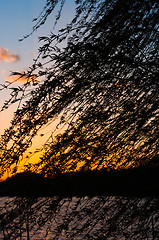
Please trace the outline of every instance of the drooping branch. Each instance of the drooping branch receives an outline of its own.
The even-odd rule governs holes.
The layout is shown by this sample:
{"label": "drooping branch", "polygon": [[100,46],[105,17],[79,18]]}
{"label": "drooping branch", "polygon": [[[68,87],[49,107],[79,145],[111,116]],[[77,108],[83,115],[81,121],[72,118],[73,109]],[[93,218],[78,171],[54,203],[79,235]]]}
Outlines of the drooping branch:
{"label": "drooping branch", "polygon": [[[30,147],[33,138],[41,127],[62,114],[61,123],[67,125],[67,130],[56,138],[46,150],[39,164],[41,171],[51,171],[51,175],[57,172],[74,171],[81,169],[101,168],[105,167],[116,168],[134,166],[145,163],[157,156],[158,148],[158,91],[158,45],[159,41],[158,20],[158,12],[159,6],[156,1],[133,1],[129,2],[123,1],[106,1],[81,1],[76,9],[76,15],[73,21],[66,28],[59,31],[59,35],[52,34],[48,37],[42,37],[44,44],[39,50],[39,56],[32,68],[32,74],[36,73],[38,77],[42,79],[34,90],[30,92],[30,97],[23,106],[16,112],[11,126],[2,137],[1,147],[2,151],[1,166],[5,168],[10,165],[19,161],[19,157]],[[60,43],[67,40],[67,46],[61,51],[59,47]],[[7,145],[12,142],[11,147],[7,149]]]}

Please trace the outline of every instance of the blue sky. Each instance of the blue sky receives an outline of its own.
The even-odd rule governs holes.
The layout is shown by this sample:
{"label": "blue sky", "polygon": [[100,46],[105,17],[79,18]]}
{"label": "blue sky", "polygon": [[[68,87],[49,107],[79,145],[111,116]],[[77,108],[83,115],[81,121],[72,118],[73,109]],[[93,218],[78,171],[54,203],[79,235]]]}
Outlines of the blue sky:
{"label": "blue sky", "polygon": [[[38,36],[47,35],[52,29],[51,25],[53,21],[53,15],[47,19],[47,24],[43,25],[40,29],[28,38],[21,42],[18,40],[25,35],[31,32],[34,24],[31,20],[37,17],[42,10],[46,2],[45,0],[6,0],[0,2],[0,47],[2,51],[7,50],[9,56],[17,55],[20,59],[16,61],[11,61],[11,59],[8,61],[0,59],[0,83],[4,83],[6,76],[10,74],[10,71],[20,71],[27,70],[30,65],[32,64],[32,60],[34,56],[37,52],[38,46],[37,40]],[[62,19],[59,25],[62,26],[71,19],[70,16],[72,16],[74,7],[73,0],[67,0],[62,14]]]}
{"label": "blue sky", "polygon": [[25,69],[32,63],[33,53],[34,51],[36,54],[37,46],[37,33],[22,42],[19,42],[19,39],[25,35],[31,32],[33,26],[32,19],[38,15],[43,8],[45,1],[41,0],[4,0],[6,1],[1,1],[0,6],[0,47],[8,50],[8,53],[18,55],[20,59],[17,61],[12,61],[8,62],[4,61],[0,61],[0,82],[3,82],[5,76],[4,72],[6,71],[6,75],[11,70],[20,70]]}
{"label": "blue sky", "polygon": [[[2,0],[0,3],[0,84],[5,84],[6,78],[10,75],[11,71],[23,71],[28,69],[32,64],[37,52],[38,48],[38,36],[48,35],[52,28],[55,14],[52,14],[48,19],[46,24],[44,25],[36,32],[28,38],[21,42],[18,40],[25,35],[31,32],[34,25],[35,24],[31,21],[38,16],[41,11],[42,11],[44,6],[45,6],[46,0]],[[74,0],[67,0],[62,13],[62,17],[58,25],[57,24],[57,28],[62,27],[71,20],[74,13]],[[14,111],[16,110],[16,106],[14,105],[9,108],[10,109],[3,111],[5,112],[0,113],[0,135],[3,133],[4,129],[8,127],[11,119],[12,119]],[[9,91],[0,91],[0,108],[1,108],[5,100],[9,98]],[[59,8],[55,9],[56,13]]]}
{"label": "blue sky", "polygon": [[[5,0],[0,2],[0,84],[4,84],[6,79],[10,74],[11,71],[22,71],[27,70],[32,63],[34,53],[36,54],[38,46],[37,41],[38,32],[31,36],[27,39],[21,42],[18,40],[25,35],[31,32],[33,25],[32,19],[38,16],[38,15],[43,8],[45,3],[45,0]],[[8,127],[10,121],[13,115],[13,111],[15,110],[15,105],[9,109],[10,110],[5,111],[0,114],[0,134],[2,134],[4,128]],[[0,107],[2,106],[5,99],[8,99],[9,95],[9,91],[0,91]]]}

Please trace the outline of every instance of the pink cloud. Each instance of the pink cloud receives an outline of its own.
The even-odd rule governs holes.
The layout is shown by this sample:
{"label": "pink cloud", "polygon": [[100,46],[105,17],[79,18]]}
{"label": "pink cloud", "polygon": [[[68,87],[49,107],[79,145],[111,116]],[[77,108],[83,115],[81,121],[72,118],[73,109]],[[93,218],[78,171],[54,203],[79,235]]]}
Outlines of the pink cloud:
{"label": "pink cloud", "polygon": [[25,73],[26,72],[22,72],[20,73],[18,75],[18,73],[14,75],[8,76],[6,79],[7,82],[12,83],[20,83],[31,82],[35,82],[33,83],[37,82],[36,74],[35,76],[34,74],[30,76],[26,76]]}
{"label": "pink cloud", "polygon": [[4,75],[5,76],[7,72],[5,69],[2,69],[1,71],[1,75]]}
{"label": "pink cloud", "polygon": [[4,61],[9,63],[10,62],[15,62],[20,60],[20,56],[16,54],[12,53],[9,52],[8,49],[6,49],[2,47],[0,47],[0,61]]}

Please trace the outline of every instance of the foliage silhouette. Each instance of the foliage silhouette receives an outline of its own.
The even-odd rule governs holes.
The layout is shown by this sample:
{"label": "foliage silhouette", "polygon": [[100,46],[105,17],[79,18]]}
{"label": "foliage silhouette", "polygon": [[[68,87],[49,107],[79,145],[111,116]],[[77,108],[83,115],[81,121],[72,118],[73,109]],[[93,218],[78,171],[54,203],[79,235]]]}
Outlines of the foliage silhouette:
{"label": "foliage silhouette", "polygon": [[[10,166],[17,166],[23,160],[23,155],[32,144],[32,140],[43,126],[52,123],[55,119],[61,118],[56,128],[60,128],[60,135],[57,131],[52,132],[48,141],[41,149],[42,155],[38,164],[31,166],[32,170],[39,172],[46,176],[58,176],[62,173],[80,170],[81,171],[104,168],[109,169],[131,168],[145,165],[158,166],[158,98],[159,94],[158,81],[158,69],[159,19],[158,15],[159,5],[156,0],[132,0],[128,1],[120,0],[76,0],[76,13],[71,22],[57,33],[51,32],[49,36],[43,36],[38,39],[43,43],[39,50],[39,54],[28,72],[22,73],[13,72],[18,77],[28,77],[28,81],[23,86],[15,87],[10,84],[1,86],[1,90],[8,87],[11,91],[11,98],[3,104],[3,111],[15,102],[19,102],[18,108],[15,114],[10,127],[2,135],[0,146],[1,151],[0,166],[2,175]],[[64,235],[66,239],[72,239],[76,236],[85,239],[105,239],[114,238],[139,239],[154,238],[158,236],[158,198],[99,197],[71,198],[63,198],[59,196],[54,198],[15,198],[4,205],[0,212],[0,224],[1,234],[4,239],[13,239],[22,238],[27,233],[27,238],[34,238],[35,234],[44,226],[44,233],[41,239],[47,239],[51,233],[51,238],[57,239]],[[59,1],[47,0],[43,11],[35,21],[33,32],[46,22],[47,18],[58,4],[60,9],[55,20],[54,26],[58,23],[65,0]],[[62,49],[62,44],[66,46]]]}
{"label": "foliage silhouette", "polygon": [[[24,152],[32,145],[32,140],[36,135],[41,127],[60,117],[60,122],[57,127],[64,127],[60,134],[52,133],[47,143],[42,149],[43,154],[39,163],[34,168],[45,175],[50,176],[64,172],[80,170],[108,168],[122,168],[135,167],[146,163],[157,156],[158,150],[158,63],[159,56],[158,51],[159,38],[158,21],[158,2],[151,0],[142,1],[106,0],[96,1],[82,0],[77,2],[76,15],[70,23],[56,35],[52,31],[49,36],[43,36],[38,39],[44,43],[39,49],[39,55],[28,72],[24,74],[28,77],[33,76],[34,89],[29,91],[31,82],[25,83],[22,87],[12,88],[11,98],[3,106],[3,110],[16,101],[21,101],[9,128],[4,133],[1,139],[1,175],[10,167],[17,165],[22,159]],[[48,1],[43,12],[36,21],[33,31],[45,23],[47,17],[53,10],[57,4],[61,4],[55,23],[60,17],[64,1]],[[67,43],[64,49],[60,48],[62,42]],[[35,75],[39,81],[35,83]],[[26,96],[28,100],[22,102]],[[12,74],[19,76],[16,72]]]}

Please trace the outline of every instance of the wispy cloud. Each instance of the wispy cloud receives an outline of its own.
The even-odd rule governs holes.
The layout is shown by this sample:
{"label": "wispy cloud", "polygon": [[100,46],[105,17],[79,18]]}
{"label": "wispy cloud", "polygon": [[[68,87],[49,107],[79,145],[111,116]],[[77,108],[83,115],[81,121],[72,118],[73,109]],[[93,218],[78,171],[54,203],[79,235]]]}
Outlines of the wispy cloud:
{"label": "wispy cloud", "polygon": [[0,48],[0,61],[4,61],[9,63],[10,62],[15,62],[20,60],[20,56],[16,54],[12,53],[10,53],[8,49],[1,47]]}
{"label": "wispy cloud", "polygon": [[5,76],[7,72],[5,69],[2,69],[0,73],[1,76]]}
{"label": "wispy cloud", "polygon": [[7,77],[6,76],[6,81],[10,83],[18,83],[33,82],[33,83],[37,82],[37,80],[36,75],[27,76],[25,73],[25,71],[24,71],[20,73],[14,73],[14,74]]}

